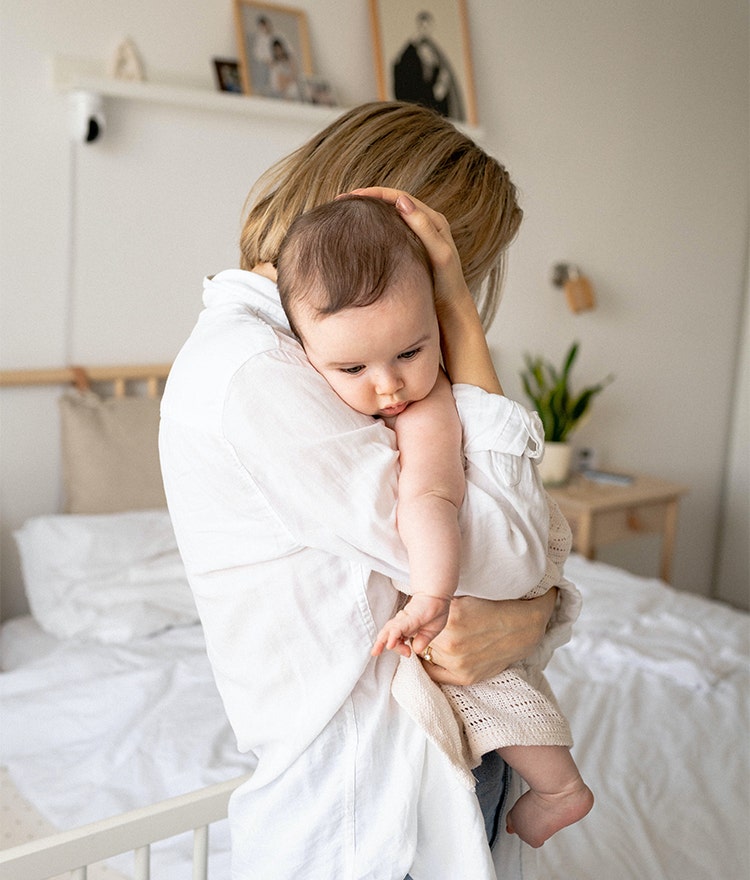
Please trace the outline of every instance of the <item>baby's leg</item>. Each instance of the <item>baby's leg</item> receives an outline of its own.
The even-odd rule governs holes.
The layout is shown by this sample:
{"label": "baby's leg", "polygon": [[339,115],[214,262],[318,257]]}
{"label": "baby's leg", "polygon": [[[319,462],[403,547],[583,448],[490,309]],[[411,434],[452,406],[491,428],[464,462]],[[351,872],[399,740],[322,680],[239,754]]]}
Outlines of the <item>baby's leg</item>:
{"label": "baby's leg", "polygon": [[593,794],[583,781],[568,748],[561,746],[514,746],[498,749],[499,753],[508,764],[521,775],[531,788],[517,800],[507,815],[507,829],[509,833],[514,833],[532,847],[539,847],[558,830],[583,818],[593,806],[594,800]]}

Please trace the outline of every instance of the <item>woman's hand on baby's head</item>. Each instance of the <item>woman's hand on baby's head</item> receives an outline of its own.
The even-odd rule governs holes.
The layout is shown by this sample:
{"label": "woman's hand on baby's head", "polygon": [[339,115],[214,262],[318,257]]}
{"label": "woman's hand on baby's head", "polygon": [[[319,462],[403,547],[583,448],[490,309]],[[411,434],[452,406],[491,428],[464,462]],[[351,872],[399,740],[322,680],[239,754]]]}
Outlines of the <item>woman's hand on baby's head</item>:
{"label": "woman's hand on baby's head", "polygon": [[434,210],[410,194],[400,190],[383,187],[370,187],[356,190],[351,194],[380,198],[394,205],[402,218],[421,240],[427,251],[433,267],[435,300],[439,317],[442,308],[459,303],[462,307],[476,308],[464,278],[458,253],[450,230],[450,226],[444,215]]}

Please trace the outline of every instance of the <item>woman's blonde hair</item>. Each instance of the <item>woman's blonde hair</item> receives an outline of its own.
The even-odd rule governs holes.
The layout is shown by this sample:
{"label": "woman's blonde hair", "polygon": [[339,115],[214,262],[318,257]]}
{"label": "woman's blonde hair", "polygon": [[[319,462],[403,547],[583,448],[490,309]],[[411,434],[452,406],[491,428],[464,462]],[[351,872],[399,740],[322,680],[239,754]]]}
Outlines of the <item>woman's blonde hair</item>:
{"label": "woman's blonde hair", "polygon": [[522,216],[514,187],[505,168],[444,118],[422,106],[399,102],[374,102],[351,109],[264,174],[248,196],[249,207],[240,241],[242,268],[249,270],[261,262],[276,265],[280,245],[292,221],[300,214],[353,189],[371,186],[386,186],[407,191],[447,218],[461,261],[464,275],[477,303],[484,326],[490,325],[498,307],[505,266],[505,251],[517,233]]}

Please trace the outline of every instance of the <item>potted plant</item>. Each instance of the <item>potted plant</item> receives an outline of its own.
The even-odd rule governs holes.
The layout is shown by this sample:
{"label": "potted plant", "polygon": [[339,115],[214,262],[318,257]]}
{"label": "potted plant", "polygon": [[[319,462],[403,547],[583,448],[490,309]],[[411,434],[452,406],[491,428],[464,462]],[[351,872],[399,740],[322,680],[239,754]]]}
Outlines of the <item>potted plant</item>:
{"label": "potted plant", "polygon": [[572,450],[568,442],[569,436],[589,410],[592,401],[613,378],[609,376],[600,383],[588,387],[577,393],[572,392],[569,383],[571,370],[578,354],[579,342],[574,342],[566,354],[561,371],[556,369],[553,365],[539,357],[524,356],[525,368],[520,374],[525,392],[541,419],[545,438],[545,453],[540,469],[544,485],[560,485],[566,482],[569,475]]}

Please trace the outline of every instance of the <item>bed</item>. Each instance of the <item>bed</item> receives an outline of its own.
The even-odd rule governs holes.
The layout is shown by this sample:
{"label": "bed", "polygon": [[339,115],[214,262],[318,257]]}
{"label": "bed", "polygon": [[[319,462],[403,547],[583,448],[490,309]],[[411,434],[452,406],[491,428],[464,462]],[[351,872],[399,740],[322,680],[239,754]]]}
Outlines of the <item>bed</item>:
{"label": "bed", "polygon": [[[95,427],[106,401],[88,387],[94,370],[72,375],[81,389],[61,402],[64,476],[68,501],[65,513],[31,516],[15,533],[31,613],[6,621],[0,629],[0,676],[3,849],[0,853],[0,880],[40,880],[89,861],[99,863],[74,875],[78,879],[228,877],[229,845],[225,816],[228,794],[253,770],[252,761],[237,751],[210,673],[200,628],[159,493],[144,507],[141,489],[119,510],[109,509],[116,488],[111,451],[113,431]],[[584,610],[571,642],[557,651],[547,673],[574,731],[576,759],[598,799],[586,820],[557,834],[536,855],[543,880],[697,880],[750,877],[750,663],[748,614],[574,554],[565,571],[584,594]],[[140,372],[134,380],[145,388],[150,413],[125,416],[123,436],[154,445],[159,383]],[[143,464],[143,450],[119,448],[114,456],[120,467],[131,452],[148,491],[155,473]],[[102,474],[91,476],[92,458],[99,453],[109,488],[102,494]]]}

